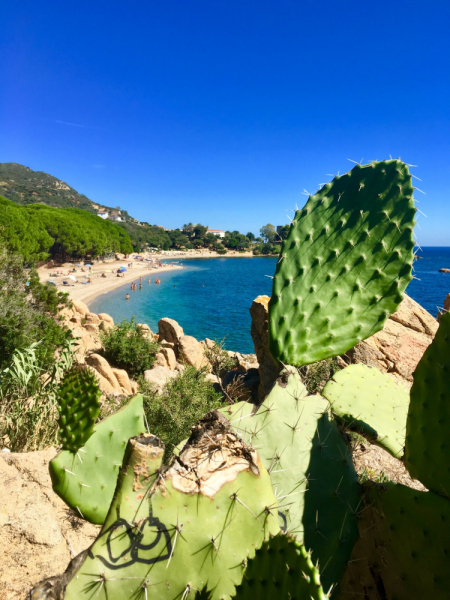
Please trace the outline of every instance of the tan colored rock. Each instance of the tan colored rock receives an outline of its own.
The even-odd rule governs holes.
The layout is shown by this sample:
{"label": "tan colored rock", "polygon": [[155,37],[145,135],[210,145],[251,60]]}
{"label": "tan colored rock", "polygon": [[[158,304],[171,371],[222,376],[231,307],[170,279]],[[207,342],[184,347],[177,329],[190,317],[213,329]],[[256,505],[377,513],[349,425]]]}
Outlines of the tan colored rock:
{"label": "tan colored rock", "polygon": [[92,367],[109,382],[112,387],[116,393],[121,393],[120,386],[114,373],[111,367],[105,358],[98,354],[92,352],[86,359],[86,363]]}
{"label": "tan colored rock", "polygon": [[175,344],[167,341],[165,340],[164,339],[161,343],[161,347],[168,348],[172,348],[170,349],[175,350]]}
{"label": "tan colored rock", "polygon": [[160,366],[156,366],[151,369],[144,372],[144,376],[145,380],[154,385],[158,392],[161,393],[164,386],[168,381],[177,375],[177,371],[173,371],[166,367]]}
{"label": "tan colored rock", "polygon": [[161,367],[168,368],[166,358],[162,351],[155,354],[155,362],[154,364]]}
{"label": "tan colored rock", "polygon": [[99,325],[99,329],[100,331],[104,331],[115,328],[114,327],[114,324],[109,321],[103,320],[101,320]]}
{"label": "tan colored rock", "polygon": [[73,306],[74,310],[83,316],[83,317],[90,312],[86,304],[81,301],[77,300],[73,300]]}
{"label": "tan colored rock", "polygon": [[248,371],[251,369],[259,369],[259,364],[257,358],[255,354],[250,354],[244,355],[236,352],[236,358],[238,362],[238,366],[239,370],[244,371]]}
{"label": "tan colored rock", "polygon": [[137,326],[141,328],[142,331],[146,331],[151,333],[151,331],[150,327],[146,324],[138,323]]}
{"label": "tan colored rock", "polygon": [[125,370],[111,367],[111,369],[115,376],[118,382],[120,387],[125,394],[130,395],[133,393],[130,382],[128,374]]}
{"label": "tan colored rock", "polygon": [[165,358],[167,366],[173,371],[176,367],[177,361],[175,353],[173,349],[169,347],[163,347],[162,346],[161,351]]}
{"label": "tan colored rock", "polygon": [[208,338],[205,338],[204,343],[206,348],[210,350],[213,350],[215,345],[215,342],[212,340]]}
{"label": "tan colored rock", "polygon": [[437,320],[411,298],[405,294],[404,299],[396,312],[387,320],[383,329],[350,350],[345,355],[353,363],[359,362],[377,367],[383,372],[389,372],[396,379],[408,387],[412,385],[412,375],[423,354],[433,339],[438,327]]}
{"label": "tan colored rock", "polygon": [[60,309],[58,314],[64,318],[66,320],[70,320],[74,315],[74,309],[68,307],[64,307]]}
{"label": "tan colored rock", "polygon": [[199,368],[209,366],[209,363],[204,353],[204,349],[198,341],[193,336],[184,336],[179,339],[179,351],[181,359],[185,361],[189,365]]}
{"label": "tan colored rock", "polygon": [[250,312],[252,318],[251,331],[257,361],[259,365],[260,382],[258,391],[260,399],[264,398],[270,391],[280,372],[281,368],[276,364],[271,355],[269,350],[268,327],[268,305],[270,298],[267,296],[259,296],[253,301]]}
{"label": "tan colored rock", "polygon": [[132,394],[134,394],[138,393],[139,389],[138,383],[133,380],[130,380],[130,385],[132,392]]}
{"label": "tan colored rock", "polygon": [[94,324],[99,325],[100,321],[101,321],[97,314],[91,313],[89,313],[85,315],[86,323],[90,323]]}
{"label": "tan colored rock", "polygon": [[175,320],[168,318],[164,318],[159,321],[158,326],[159,341],[165,340],[174,344],[178,344],[180,340],[184,335],[183,329]]}
{"label": "tan colored rock", "polygon": [[114,322],[113,318],[109,315],[105,313],[100,313],[99,312],[98,317],[101,321],[104,321],[109,323],[113,326],[114,326]]}
{"label": "tan colored rock", "polygon": [[53,448],[43,451],[17,454],[0,452],[0,559],[1,563],[0,576],[0,600],[25,600],[30,589],[44,578],[59,574],[65,570],[71,558],[92,544],[100,528],[83,520],[73,513],[53,491],[47,464],[57,454]]}
{"label": "tan colored rock", "polygon": [[122,393],[119,385],[119,390],[115,389],[109,381],[102,375],[96,370],[92,367],[90,367],[92,371],[97,379],[99,384],[99,388],[102,393],[106,395],[116,395]]}
{"label": "tan colored rock", "polygon": [[87,323],[84,325],[84,329],[90,333],[98,334],[99,332],[99,325],[91,323]]}
{"label": "tan colored rock", "polygon": [[69,319],[70,323],[72,323],[81,326],[81,324],[82,316],[78,313],[77,313],[74,315]]}

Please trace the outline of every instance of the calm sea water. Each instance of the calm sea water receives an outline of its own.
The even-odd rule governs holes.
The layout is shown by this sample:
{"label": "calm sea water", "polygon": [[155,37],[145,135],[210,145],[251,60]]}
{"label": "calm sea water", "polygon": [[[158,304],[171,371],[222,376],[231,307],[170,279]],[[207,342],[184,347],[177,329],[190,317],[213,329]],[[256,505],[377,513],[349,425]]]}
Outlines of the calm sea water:
{"label": "calm sea water", "polygon": [[[151,273],[152,283],[148,284],[148,278],[144,278],[142,290],[130,291],[130,284],[98,297],[89,306],[94,313],[107,312],[117,321],[135,316],[137,321],[147,323],[153,331],[157,331],[157,322],[164,317],[170,317],[180,323],[186,334],[201,339],[207,338],[220,340],[225,338],[225,348],[245,353],[254,352],[250,331],[251,320],[248,309],[256,295],[271,294],[272,280],[268,277],[274,274],[277,258],[236,258],[196,259],[183,261],[184,269],[180,271],[161,273],[157,275],[161,281],[161,286],[154,283],[156,272]],[[450,274],[438,273],[440,267],[450,268],[450,248],[424,247],[419,255],[423,257],[416,261],[414,275],[419,279],[414,279],[407,288],[407,293],[433,315],[437,314],[437,307],[441,307],[446,296],[450,291]],[[125,295],[128,291],[131,300],[125,301]]]}

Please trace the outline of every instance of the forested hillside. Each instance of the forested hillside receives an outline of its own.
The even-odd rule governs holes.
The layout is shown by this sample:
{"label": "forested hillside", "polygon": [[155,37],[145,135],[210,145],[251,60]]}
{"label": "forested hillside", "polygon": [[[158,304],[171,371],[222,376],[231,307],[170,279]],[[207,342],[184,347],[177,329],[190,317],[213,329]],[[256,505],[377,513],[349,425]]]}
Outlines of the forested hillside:
{"label": "forested hillside", "polygon": [[18,252],[23,255],[26,261],[32,262],[43,260],[48,257],[62,259],[92,257],[102,256],[112,252],[130,253],[134,250],[129,235],[122,228],[110,221],[105,220],[84,210],[72,208],[55,208],[38,204],[20,206],[1,196],[0,197],[0,240],[9,251]]}

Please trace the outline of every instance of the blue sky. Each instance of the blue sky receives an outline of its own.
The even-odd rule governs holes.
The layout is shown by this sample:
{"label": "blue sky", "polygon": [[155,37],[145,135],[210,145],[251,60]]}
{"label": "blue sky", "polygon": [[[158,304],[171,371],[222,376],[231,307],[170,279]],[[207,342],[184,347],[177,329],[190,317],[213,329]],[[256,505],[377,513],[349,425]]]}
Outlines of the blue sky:
{"label": "blue sky", "polygon": [[264,223],[286,224],[287,210],[304,203],[303,189],[314,192],[330,173],[344,172],[353,166],[346,159],[366,161],[398,156],[419,167],[414,170],[426,195],[415,193],[427,218],[419,217],[418,241],[424,245],[450,245],[450,65],[450,2],[378,1],[230,1],[93,1],[27,1],[3,3],[0,13],[3,31],[0,40],[0,162],[17,162],[53,174],[93,200],[112,206],[119,205],[141,220],[174,228],[192,220],[215,228],[257,232]]}

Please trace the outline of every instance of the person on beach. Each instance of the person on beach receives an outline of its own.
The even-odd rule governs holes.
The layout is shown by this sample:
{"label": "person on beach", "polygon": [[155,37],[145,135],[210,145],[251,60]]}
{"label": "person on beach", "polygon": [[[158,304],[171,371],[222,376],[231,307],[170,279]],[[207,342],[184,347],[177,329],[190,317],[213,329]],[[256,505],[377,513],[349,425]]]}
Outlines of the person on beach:
{"label": "person on beach", "polygon": [[148,283],[151,284],[151,278],[149,278]]}
{"label": "person on beach", "polygon": [[129,294],[127,292],[126,296],[126,300],[129,300],[130,298]]}
{"label": "person on beach", "polygon": [[132,291],[133,289],[133,283],[131,283],[130,288]]}
{"label": "person on beach", "polygon": [[139,284],[140,289],[142,289],[142,283]]}

